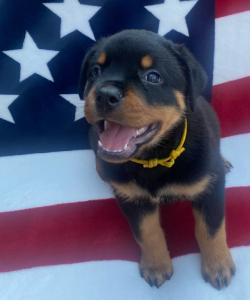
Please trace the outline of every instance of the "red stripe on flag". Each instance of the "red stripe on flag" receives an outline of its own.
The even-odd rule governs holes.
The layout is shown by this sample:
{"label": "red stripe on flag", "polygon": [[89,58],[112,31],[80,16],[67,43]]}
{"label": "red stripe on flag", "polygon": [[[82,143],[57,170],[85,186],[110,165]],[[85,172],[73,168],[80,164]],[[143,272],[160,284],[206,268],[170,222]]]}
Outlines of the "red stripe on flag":
{"label": "red stripe on flag", "polygon": [[215,17],[218,18],[223,17],[234,14],[250,10],[250,0],[216,0],[215,9]]}
{"label": "red stripe on flag", "polygon": [[[39,266],[65,264],[98,260],[108,260],[119,259],[139,262],[140,250],[134,239],[130,229],[128,223],[120,211],[114,199],[94,201],[58,205],[4,213],[0,213],[0,271],[3,272]],[[161,211],[163,228],[165,228],[169,248],[172,257],[199,251],[194,234],[194,220],[190,202],[179,202],[174,204],[163,206]],[[227,188],[227,220],[228,242],[230,247],[245,245],[250,245],[250,237],[249,233],[250,223],[250,203],[249,199],[250,187]]]}
{"label": "red stripe on flag", "polygon": [[212,93],[212,105],[218,115],[221,127],[221,133],[222,137],[225,137],[240,134],[249,133],[250,131],[250,77],[246,77],[241,79],[213,86]]}

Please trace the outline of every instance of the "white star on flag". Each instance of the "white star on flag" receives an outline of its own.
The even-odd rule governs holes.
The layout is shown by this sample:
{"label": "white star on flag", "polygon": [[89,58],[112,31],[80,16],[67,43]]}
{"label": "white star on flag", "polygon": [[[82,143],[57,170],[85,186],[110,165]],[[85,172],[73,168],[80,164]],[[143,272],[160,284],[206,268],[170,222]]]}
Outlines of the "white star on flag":
{"label": "white star on flag", "polygon": [[61,98],[62,97],[69,102],[75,106],[76,106],[75,119],[76,122],[78,120],[85,117],[84,113],[84,109],[85,101],[79,99],[79,95],[77,94],[60,94]]}
{"label": "white star on flag", "polygon": [[9,106],[19,95],[0,95],[0,119],[2,119],[12,123],[15,123],[13,118],[8,108]]}
{"label": "white star on flag", "polygon": [[25,37],[23,44],[23,48],[18,50],[14,50],[2,51],[7,55],[19,63],[20,63],[20,81],[24,80],[30,76],[35,73],[49,80],[54,81],[52,77],[49,69],[47,64],[59,51],[39,49],[27,31]]}
{"label": "white star on flag", "polygon": [[198,1],[198,0],[189,1],[169,0],[165,0],[165,3],[147,6],[144,7],[153,14],[160,21],[159,26],[158,33],[163,36],[172,30],[175,30],[189,37],[189,33],[185,17],[186,17],[191,10]]}
{"label": "white star on flag", "polygon": [[62,3],[43,3],[44,5],[61,18],[61,25],[60,36],[62,37],[76,30],[80,31],[82,33],[92,39],[95,40],[92,30],[90,26],[89,21],[96,13],[101,7],[88,5],[80,4],[78,0],[66,0]]}

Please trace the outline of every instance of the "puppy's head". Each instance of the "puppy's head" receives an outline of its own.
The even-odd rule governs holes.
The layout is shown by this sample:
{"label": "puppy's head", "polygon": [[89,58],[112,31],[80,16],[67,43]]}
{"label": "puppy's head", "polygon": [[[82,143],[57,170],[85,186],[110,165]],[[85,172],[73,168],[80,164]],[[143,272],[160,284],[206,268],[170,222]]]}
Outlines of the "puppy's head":
{"label": "puppy's head", "polygon": [[199,64],[184,46],[176,45],[154,33],[142,30],[129,30],[101,40],[87,53],[83,62],[80,79],[79,92],[80,99],[85,99],[85,115],[88,122],[93,125],[98,137],[98,153],[104,160],[114,162],[124,162],[137,155],[146,148],[155,147],[170,130],[180,122],[188,111],[195,109],[195,102],[205,86],[206,82],[206,75]]}

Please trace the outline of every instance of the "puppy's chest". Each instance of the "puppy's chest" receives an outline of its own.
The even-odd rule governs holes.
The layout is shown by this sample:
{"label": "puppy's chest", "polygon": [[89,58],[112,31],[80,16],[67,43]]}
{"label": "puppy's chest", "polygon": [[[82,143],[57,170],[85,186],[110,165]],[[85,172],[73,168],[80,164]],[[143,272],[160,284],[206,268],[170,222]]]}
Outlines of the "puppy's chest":
{"label": "puppy's chest", "polygon": [[214,181],[214,176],[209,175],[205,175],[198,180],[194,182],[190,183],[169,183],[165,183],[160,185],[152,182],[149,186],[143,186],[134,180],[130,180],[129,182],[125,183],[110,182],[116,196],[117,197],[121,197],[127,201],[136,202],[148,201],[160,204],[161,203],[171,202],[182,199],[190,200],[191,201],[196,199],[202,194],[210,189]]}

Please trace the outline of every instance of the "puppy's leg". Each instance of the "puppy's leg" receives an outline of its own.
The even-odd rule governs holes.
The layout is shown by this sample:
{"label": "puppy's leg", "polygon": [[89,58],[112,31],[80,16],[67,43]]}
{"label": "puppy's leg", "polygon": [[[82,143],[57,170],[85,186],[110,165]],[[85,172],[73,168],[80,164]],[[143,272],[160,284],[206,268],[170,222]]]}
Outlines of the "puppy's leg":
{"label": "puppy's leg", "polygon": [[169,280],[173,272],[172,264],[165,240],[163,231],[160,225],[158,206],[149,203],[139,204],[135,204],[118,198],[117,200],[122,211],[127,218],[129,222],[134,235],[141,249],[141,258],[139,267],[141,275],[151,286],[154,285],[158,287],[166,280]]}
{"label": "puppy's leg", "polygon": [[224,213],[224,176],[218,178],[209,194],[205,194],[202,198],[192,203],[194,215],[196,220],[195,231],[196,236],[201,252],[201,267],[202,275],[205,281],[209,281],[215,288],[219,289],[230,284],[232,275],[234,275],[236,271],[234,263],[226,242],[225,222]]}

